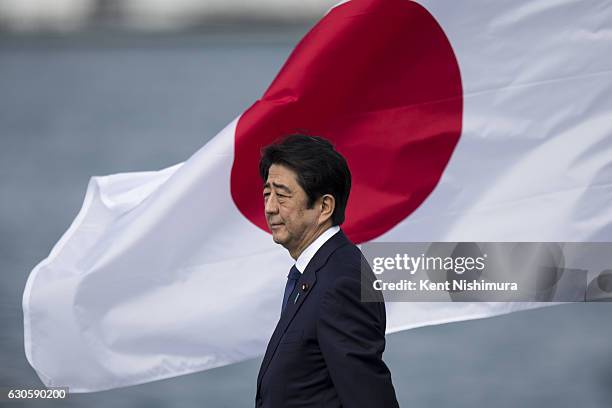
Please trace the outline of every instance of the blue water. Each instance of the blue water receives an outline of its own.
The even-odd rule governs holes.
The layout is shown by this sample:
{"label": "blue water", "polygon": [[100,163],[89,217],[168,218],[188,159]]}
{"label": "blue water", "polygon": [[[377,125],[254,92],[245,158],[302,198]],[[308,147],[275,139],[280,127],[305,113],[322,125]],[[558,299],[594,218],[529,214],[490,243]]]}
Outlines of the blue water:
{"label": "blue water", "polygon": [[[89,176],[129,171],[158,169],[183,161],[261,95],[304,30],[147,37],[95,36],[55,39],[0,37],[0,308],[0,386],[37,387],[43,386],[24,357],[21,296],[29,271],[45,256],[79,211]],[[612,407],[612,304],[572,304],[489,319],[419,329],[389,335],[385,354],[402,407]],[[74,394],[64,402],[34,401],[20,406],[115,407],[253,407],[256,379],[260,358],[239,364],[139,386],[89,394]],[[6,407],[21,405],[7,402]]]}

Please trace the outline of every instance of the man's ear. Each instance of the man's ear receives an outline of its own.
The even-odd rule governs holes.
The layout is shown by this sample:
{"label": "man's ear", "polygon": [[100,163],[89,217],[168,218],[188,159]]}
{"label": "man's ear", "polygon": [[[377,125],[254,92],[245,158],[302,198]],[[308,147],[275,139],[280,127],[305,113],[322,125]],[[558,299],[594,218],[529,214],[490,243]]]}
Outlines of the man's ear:
{"label": "man's ear", "polygon": [[319,203],[321,209],[321,213],[319,217],[319,224],[323,224],[329,220],[330,221],[335,208],[335,198],[330,194],[325,194],[320,198]]}

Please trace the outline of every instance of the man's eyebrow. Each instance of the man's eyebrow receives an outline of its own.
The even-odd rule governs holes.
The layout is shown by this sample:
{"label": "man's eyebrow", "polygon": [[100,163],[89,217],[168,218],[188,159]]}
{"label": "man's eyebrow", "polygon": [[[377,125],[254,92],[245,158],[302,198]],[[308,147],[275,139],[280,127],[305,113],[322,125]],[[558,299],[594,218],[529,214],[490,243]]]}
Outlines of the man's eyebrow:
{"label": "man's eyebrow", "polygon": [[[292,193],[291,189],[285,185],[274,182],[271,185],[278,189],[282,190],[288,193]],[[264,185],[264,189],[266,188],[270,188],[270,183],[268,182],[267,181]]]}

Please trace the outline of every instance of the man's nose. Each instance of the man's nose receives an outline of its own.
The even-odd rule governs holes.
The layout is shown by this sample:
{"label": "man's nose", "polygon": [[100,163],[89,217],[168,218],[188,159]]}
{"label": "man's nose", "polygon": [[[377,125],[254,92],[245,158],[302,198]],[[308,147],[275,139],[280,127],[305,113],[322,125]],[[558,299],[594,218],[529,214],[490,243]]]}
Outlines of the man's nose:
{"label": "man's nose", "polygon": [[265,202],[265,212],[268,214],[273,214],[278,212],[278,204],[276,199],[274,195],[270,194]]}

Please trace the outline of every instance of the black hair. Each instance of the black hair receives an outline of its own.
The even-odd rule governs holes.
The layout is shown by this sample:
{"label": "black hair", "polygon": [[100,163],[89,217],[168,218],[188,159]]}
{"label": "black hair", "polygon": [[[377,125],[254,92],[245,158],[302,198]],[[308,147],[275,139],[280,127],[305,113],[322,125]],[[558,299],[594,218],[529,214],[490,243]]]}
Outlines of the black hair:
{"label": "black hair", "polygon": [[298,134],[291,134],[278,141],[263,148],[259,165],[260,175],[265,184],[267,179],[270,166],[274,164],[284,165],[296,173],[298,183],[305,192],[308,198],[307,208],[312,208],[316,200],[325,194],[331,194],[335,200],[335,208],[331,218],[333,225],[341,225],[345,218],[345,211],[351,188],[351,174],[345,159],[340,153],[335,150],[331,142],[321,137]]}

